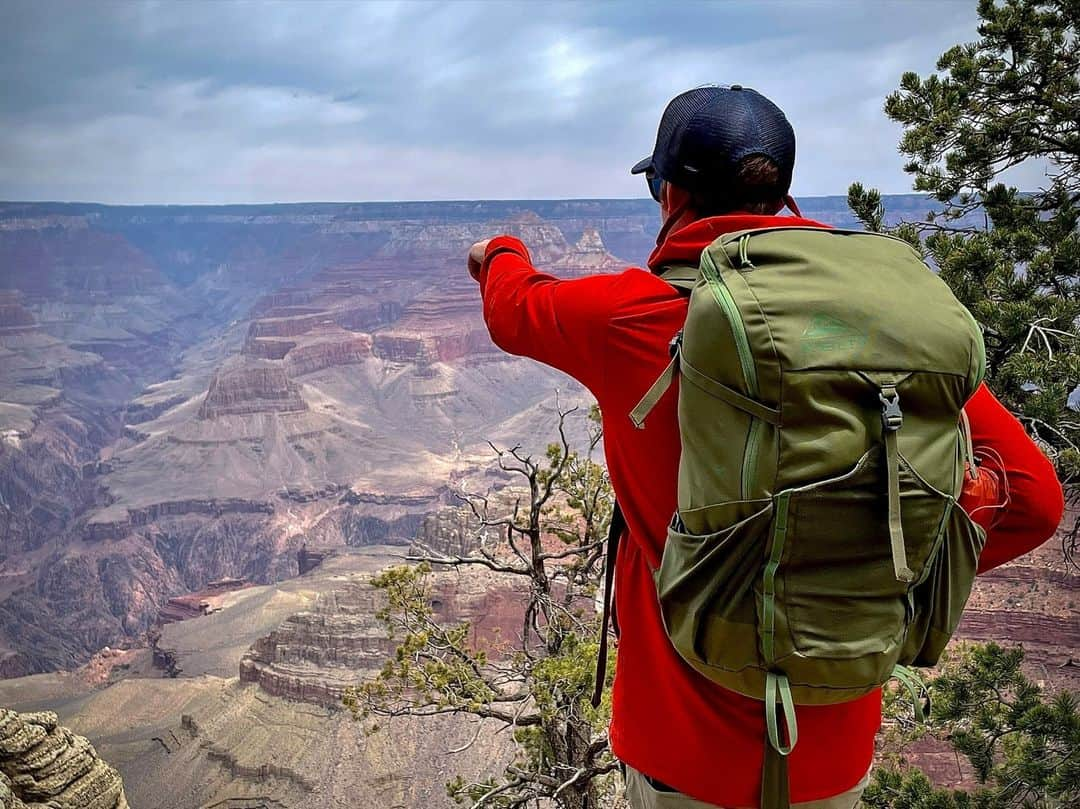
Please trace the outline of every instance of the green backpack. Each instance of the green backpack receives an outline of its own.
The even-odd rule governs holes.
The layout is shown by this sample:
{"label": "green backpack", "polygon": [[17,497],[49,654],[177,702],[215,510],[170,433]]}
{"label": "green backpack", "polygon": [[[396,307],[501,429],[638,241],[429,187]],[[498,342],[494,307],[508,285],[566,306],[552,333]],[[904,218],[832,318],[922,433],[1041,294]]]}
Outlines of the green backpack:
{"label": "green backpack", "polygon": [[919,681],[902,667],[934,665],[956,627],[972,585],[985,536],[957,503],[971,450],[962,408],[985,376],[985,353],[980,330],[971,316],[908,242],[873,233],[798,227],[779,227],[729,233],[704,250],[698,268],[671,268],[661,277],[691,293],[687,321],[672,344],[672,362],[630,415],[638,426],[679,374],[678,414],[682,445],[677,505],[655,580],[665,626],[675,648],[694,669],[728,689],[764,701],[767,735],[762,807],[787,806],[786,757],[798,741],[794,705],[839,703],[859,697],[897,676],[910,687]]}

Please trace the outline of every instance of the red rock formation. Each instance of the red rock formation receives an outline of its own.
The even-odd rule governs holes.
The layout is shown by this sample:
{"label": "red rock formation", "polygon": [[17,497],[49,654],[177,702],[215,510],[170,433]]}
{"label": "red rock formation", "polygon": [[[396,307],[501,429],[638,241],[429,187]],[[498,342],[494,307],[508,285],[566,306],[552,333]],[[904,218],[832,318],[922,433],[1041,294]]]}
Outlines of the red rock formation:
{"label": "red rock formation", "polygon": [[256,317],[265,316],[272,310],[289,307],[301,307],[308,303],[314,294],[314,290],[305,288],[289,287],[282,287],[272,293],[260,296],[252,307],[251,316]]}
{"label": "red rock formation", "polygon": [[321,329],[316,333],[306,335],[307,339],[286,353],[284,360],[289,376],[300,376],[330,367],[359,363],[372,355],[372,338],[365,334],[358,334],[341,329]]}
{"label": "red rock formation", "polygon": [[327,312],[323,311],[312,313],[284,317],[266,318],[252,321],[248,334],[249,339],[264,337],[292,337],[304,334],[321,324],[332,322]]}
{"label": "red rock formation", "polygon": [[94,295],[116,296],[146,293],[166,286],[167,282],[151,258],[120,235],[86,228],[84,220],[75,227],[40,228],[25,220],[7,220],[8,227],[0,231],[0,266],[5,268],[4,284],[30,294],[54,294],[59,291],[76,290],[84,299]]}
{"label": "red rock formation", "polygon": [[491,341],[480,310],[478,293],[474,285],[467,286],[460,284],[429,291],[419,296],[407,306],[401,317],[393,326],[375,333],[373,350],[376,357],[396,362],[405,362],[423,365],[435,362],[453,362],[464,358],[498,354],[498,350]]}
{"label": "red rock formation", "polygon": [[241,351],[243,355],[258,358],[272,360],[282,360],[298,344],[294,341],[288,340],[261,338],[247,338]]}
{"label": "red rock formation", "polygon": [[116,670],[125,671],[136,659],[141,651],[134,649],[122,649],[105,647],[92,656],[88,663],[78,670],[78,677],[85,683],[92,686],[102,686],[108,682]]}
{"label": "red rock formation", "polygon": [[197,592],[171,597],[159,611],[157,623],[161,625],[182,621],[208,614],[219,608],[221,598],[225,593],[251,586],[242,578],[227,578],[217,581],[208,583],[205,589]]}
{"label": "red rock formation", "polygon": [[[384,604],[383,596],[362,579],[353,579],[337,590],[320,596],[313,611],[294,614],[270,634],[256,641],[240,662],[240,681],[254,683],[268,693],[288,699],[339,708],[346,688],[360,683],[377,673],[398,643],[390,639],[375,614]],[[434,573],[430,581],[430,598],[435,618],[444,623],[470,622],[473,627],[472,643],[496,656],[515,638],[524,618],[523,584],[507,577],[472,570],[467,576],[454,573]]]}
{"label": "red rock formation", "polygon": [[549,269],[555,274],[561,277],[571,277],[596,273],[620,271],[626,268],[627,263],[609,253],[603,243],[598,230],[594,228],[586,228],[576,244],[557,260],[550,265]]}
{"label": "red rock formation", "polygon": [[229,415],[246,415],[260,413],[277,413],[300,412],[307,410],[307,406],[302,397],[298,386],[288,378],[285,368],[279,363],[251,360],[246,363],[230,364],[216,373],[198,415],[200,419],[212,419]]}

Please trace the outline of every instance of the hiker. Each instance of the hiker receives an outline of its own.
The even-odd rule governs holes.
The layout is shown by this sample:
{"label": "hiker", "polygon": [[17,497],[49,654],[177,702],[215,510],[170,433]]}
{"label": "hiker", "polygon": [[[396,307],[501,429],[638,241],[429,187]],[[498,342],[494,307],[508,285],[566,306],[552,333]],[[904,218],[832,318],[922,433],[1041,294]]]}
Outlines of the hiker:
{"label": "hiker", "polygon": [[[532,358],[571,375],[594,395],[602,412],[607,469],[627,527],[616,553],[614,603],[619,639],[610,728],[610,748],[624,766],[627,795],[633,808],[754,807],[773,802],[764,796],[768,728],[762,701],[719,685],[680,656],[666,630],[653,571],[659,571],[672,518],[679,505],[680,430],[677,392],[662,385],[640,430],[628,417],[669,365],[688,314],[687,278],[693,279],[705,248],[726,234],[776,227],[798,227],[811,236],[828,226],[802,217],[789,193],[795,157],[795,135],[783,113],[760,93],[737,86],[696,88],[674,98],[663,113],[653,154],[631,169],[645,177],[652,198],[659,204],[662,223],[647,268],[561,281],[534,268],[525,244],[506,234],[475,244],[468,254],[469,273],[479,282],[485,319],[494,343],[509,353]],[[978,380],[976,393],[964,404],[976,463],[968,464],[960,505],[987,533],[977,570],[983,572],[1034,549],[1054,533],[1063,513],[1063,495],[1052,466],[1015,419]],[[881,690],[877,688],[838,704],[794,705],[798,742],[783,761],[790,804],[834,809],[852,809],[867,783],[881,717]],[[844,343],[844,326],[824,319],[820,328],[826,349]],[[904,404],[882,393],[886,415]],[[794,216],[778,215],[786,204]],[[899,580],[904,566],[896,559]]]}

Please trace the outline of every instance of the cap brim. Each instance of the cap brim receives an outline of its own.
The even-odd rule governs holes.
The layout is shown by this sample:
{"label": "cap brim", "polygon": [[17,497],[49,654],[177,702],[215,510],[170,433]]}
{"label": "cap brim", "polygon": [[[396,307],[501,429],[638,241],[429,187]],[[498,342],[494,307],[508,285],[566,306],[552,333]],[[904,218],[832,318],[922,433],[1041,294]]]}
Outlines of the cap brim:
{"label": "cap brim", "polygon": [[652,156],[649,156],[636,163],[631,170],[630,174],[640,174],[645,172],[652,167],[653,161]]}

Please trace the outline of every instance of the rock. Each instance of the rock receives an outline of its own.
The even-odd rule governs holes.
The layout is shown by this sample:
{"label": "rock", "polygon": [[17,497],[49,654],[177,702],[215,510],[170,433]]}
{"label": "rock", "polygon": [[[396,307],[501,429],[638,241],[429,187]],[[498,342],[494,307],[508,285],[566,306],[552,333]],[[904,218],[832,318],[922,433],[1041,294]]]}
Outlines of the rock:
{"label": "rock", "polygon": [[17,290],[6,290],[0,290],[0,334],[7,335],[27,332],[37,328],[37,322],[32,312],[23,306],[23,295]]}
{"label": "rock", "polygon": [[320,597],[313,611],[293,614],[273,632],[255,643],[241,661],[239,670],[241,682],[256,683],[266,692],[283,698],[335,708],[341,708],[346,687],[358,684],[378,671],[394,647],[374,615],[382,605],[380,594],[363,581],[350,581],[342,588]]}
{"label": "rock", "polygon": [[248,415],[262,413],[285,413],[306,411],[308,407],[302,397],[298,386],[288,378],[285,367],[279,363],[249,359],[245,362],[230,363],[215,374],[198,415],[203,420],[213,419],[228,415]]}
{"label": "rock", "polygon": [[608,253],[597,228],[586,228],[581,237],[575,245],[549,267],[552,272],[561,277],[570,277],[595,273],[620,271],[626,268],[628,263]]}
{"label": "rock", "polygon": [[314,570],[320,566],[326,558],[335,554],[335,551],[330,550],[322,551],[314,551],[308,549],[305,542],[297,552],[298,571],[298,575],[302,576]]}
{"label": "rock", "polygon": [[374,355],[386,360],[424,365],[437,362],[451,363],[467,358],[498,357],[498,350],[491,341],[482,317],[478,292],[474,285],[459,285],[421,294],[406,307],[400,318],[390,327],[374,334]]}
{"label": "rock", "polygon": [[230,577],[208,583],[205,589],[195,592],[171,597],[158,612],[157,624],[163,625],[206,615],[220,608],[221,598],[224,594],[250,585],[242,578]]}
{"label": "rock", "polygon": [[51,809],[128,809],[120,774],[100,758],[88,740],[59,725],[56,714],[49,712],[21,714],[0,707],[0,805],[7,809],[28,809],[45,804]]}
{"label": "rock", "polygon": [[372,340],[369,335],[350,332],[343,329],[326,329],[319,332],[316,336],[308,335],[307,340],[289,350],[284,357],[287,372],[292,378],[332,367],[361,363],[372,354]]}
{"label": "rock", "polygon": [[[345,690],[375,676],[397,647],[375,615],[386,603],[382,593],[370,586],[366,577],[354,577],[335,590],[320,596],[313,610],[292,615],[275,630],[255,643],[240,660],[240,682],[254,683],[269,694],[291,700],[315,704],[330,708],[341,708]],[[472,643],[497,658],[504,650],[505,640],[514,638],[524,618],[524,582],[488,571],[472,570],[466,576],[453,572],[432,573],[428,582],[434,618],[442,623],[455,624],[466,621],[472,625]]]}
{"label": "rock", "polygon": [[314,290],[299,288],[281,287],[276,292],[260,296],[253,305],[251,311],[252,317],[267,316],[274,316],[271,312],[296,307],[303,307],[311,298]]}

